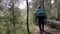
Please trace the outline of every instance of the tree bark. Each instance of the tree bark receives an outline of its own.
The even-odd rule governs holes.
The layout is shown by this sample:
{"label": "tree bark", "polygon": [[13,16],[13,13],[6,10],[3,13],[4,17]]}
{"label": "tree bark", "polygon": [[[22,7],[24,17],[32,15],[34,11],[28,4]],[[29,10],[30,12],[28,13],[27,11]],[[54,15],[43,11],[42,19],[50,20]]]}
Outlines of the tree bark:
{"label": "tree bark", "polygon": [[11,9],[12,7],[12,11],[13,21],[12,21],[14,28],[14,34],[15,34],[16,30],[15,32],[16,28],[15,30],[15,19],[14,15],[15,17],[14,12],[14,4],[13,3]]}
{"label": "tree bark", "polygon": [[53,20],[47,19],[48,24],[49,23],[52,23],[56,25],[60,26],[60,21]]}
{"label": "tree bark", "polygon": [[29,29],[29,23],[28,20],[29,22],[28,16],[29,18],[29,9],[28,0],[26,0],[27,10],[27,28],[28,34],[30,34]]}

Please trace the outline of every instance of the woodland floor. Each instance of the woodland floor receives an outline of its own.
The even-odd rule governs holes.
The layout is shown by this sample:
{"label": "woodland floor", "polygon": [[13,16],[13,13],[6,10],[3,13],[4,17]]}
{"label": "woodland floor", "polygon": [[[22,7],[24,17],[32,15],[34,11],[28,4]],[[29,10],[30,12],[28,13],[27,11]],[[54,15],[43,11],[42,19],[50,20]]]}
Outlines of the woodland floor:
{"label": "woodland floor", "polygon": [[[60,30],[47,26],[44,26],[45,33],[44,31],[43,34],[60,34]],[[35,28],[34,34],[40,34],[39,27],[37,25]]]}

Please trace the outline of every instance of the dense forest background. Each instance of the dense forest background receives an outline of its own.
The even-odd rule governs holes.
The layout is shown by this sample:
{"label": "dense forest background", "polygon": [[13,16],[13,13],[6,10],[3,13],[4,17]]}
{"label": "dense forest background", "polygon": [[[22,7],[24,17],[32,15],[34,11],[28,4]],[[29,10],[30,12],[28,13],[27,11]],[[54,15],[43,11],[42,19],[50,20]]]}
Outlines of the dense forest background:
{"label": "dense forest background", "polygon": [[[26,0],[0,0],[0,34],[28,34],[27,29],[27,7]],[[60,19],[60,0],[44,0],[44,4],[46,12],[47,18],[50,19],[59,21]],[[28,16],[29,14],[28,18],[29,16],[28,22],[29,20],[29,29],[31,34],[33,34],[35,30],[36,24],[37,23],[33,20],[35,20],[34,15],[38,7],[41,6],[42,2],[42,0],[28,0],[29,9],[29,13]]]}

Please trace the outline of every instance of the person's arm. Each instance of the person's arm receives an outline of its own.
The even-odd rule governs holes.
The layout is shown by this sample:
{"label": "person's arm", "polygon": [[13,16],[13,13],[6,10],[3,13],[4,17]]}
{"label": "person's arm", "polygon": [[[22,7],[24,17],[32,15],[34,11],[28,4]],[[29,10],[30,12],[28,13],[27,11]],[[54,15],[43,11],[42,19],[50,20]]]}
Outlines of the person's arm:
{"label": "person's arm", "polygon": [[47,19],[47,16],[45,11],[44,9],[45,19]]}
{"label": "person's arm", "polygon": [[37,17],[39,10],[36,10],[38,11],[34,14],[35,20],[36,21],[37,21]]}
{"label": "person's arm", "polygon": [[44,21],[46,25],[47,16],[45,11],[44,9],[45,16]]}

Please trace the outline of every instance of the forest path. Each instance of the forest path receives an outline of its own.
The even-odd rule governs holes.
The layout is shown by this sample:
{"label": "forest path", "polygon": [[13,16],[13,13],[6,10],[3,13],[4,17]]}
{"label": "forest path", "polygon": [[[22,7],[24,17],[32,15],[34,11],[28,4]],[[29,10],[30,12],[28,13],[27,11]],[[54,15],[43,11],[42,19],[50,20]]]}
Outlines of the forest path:
{"label": "forest path", "polygon": [[[52,28],[48,26],[44,26],[45,33],[44,31],[43,34],[60,34],[60,30],[58,30],[54,28]],[[34,32],[34,34],[40,34],[39,27],[37,25]]]}

